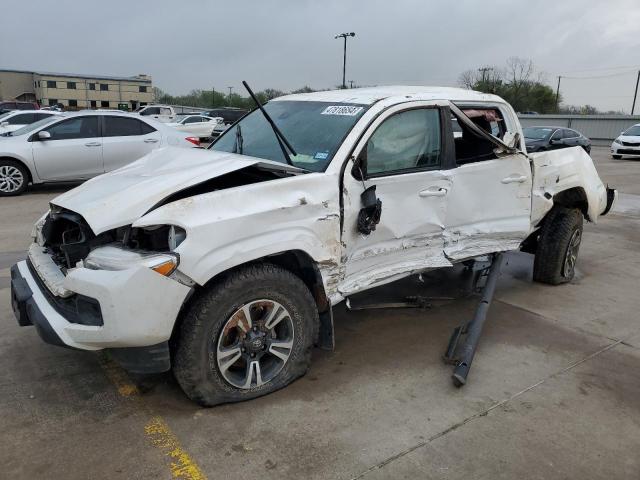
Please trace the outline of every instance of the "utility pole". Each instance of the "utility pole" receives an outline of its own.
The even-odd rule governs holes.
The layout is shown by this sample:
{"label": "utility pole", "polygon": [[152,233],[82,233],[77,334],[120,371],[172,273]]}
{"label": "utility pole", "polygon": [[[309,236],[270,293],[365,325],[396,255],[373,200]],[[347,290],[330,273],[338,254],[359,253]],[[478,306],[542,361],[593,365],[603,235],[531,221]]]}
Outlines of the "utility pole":
{"label": "utility pole", "polygon": [[353,87],[354,81],[352,80],[349,81],[350,85],[351,90]]}
{"label": "utility pole", "polygon": [[215,107],[215,87],[212,87],[212,108]]}
{"label": "utility pole", "polygon": [[481,72],[481,82],[484,83],[486,82],[486,78],[485,76],[486,72],[491,71],[494,69],[490,67],[481,67],[483,68],[479,68],[478,71]]}
{"label": "utility pole", "polygon": [[638,90],[638,85],[640,81],[640,71],[639,69],[638,74],[635,88],[633,102],[631,111],[631,115],[635,114],[634,113],[636,101]]}
{"label": "utility pole", "polygon": [[226,88],[230,89],[229,90],[228,100],[228,104],[231,105],[231,97],[233,88],[234,87],[230,86]]}
{"label": "utility pole", "polygon": [[556,94],[556,111],[560,110],[559,109],[559,93],[561,78],[561,76],[558,76],[558,80]]}
{"label": "utility pole", "polygon": [[344,39],[343,60],[343,67],[342,88],[346,90],[346,56],[347,38],[350,37],[355,37],[355,33],[354,32],[350,32],[348,33],[342,33],[335,36],[334,39],[342,38]]}

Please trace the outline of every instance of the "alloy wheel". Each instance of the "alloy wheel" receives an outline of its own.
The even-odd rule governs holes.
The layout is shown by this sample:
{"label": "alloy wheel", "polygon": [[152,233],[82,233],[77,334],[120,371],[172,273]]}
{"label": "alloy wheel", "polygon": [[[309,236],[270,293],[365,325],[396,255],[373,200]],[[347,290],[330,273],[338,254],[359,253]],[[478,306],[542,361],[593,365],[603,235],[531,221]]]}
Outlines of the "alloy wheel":
{"label": "alloy wheel", "polygon": [[13,193],[21,189],[25,180],[22,172],[17,167],[10,165],[2,165],[0,168],[0,192],[7,193]]}

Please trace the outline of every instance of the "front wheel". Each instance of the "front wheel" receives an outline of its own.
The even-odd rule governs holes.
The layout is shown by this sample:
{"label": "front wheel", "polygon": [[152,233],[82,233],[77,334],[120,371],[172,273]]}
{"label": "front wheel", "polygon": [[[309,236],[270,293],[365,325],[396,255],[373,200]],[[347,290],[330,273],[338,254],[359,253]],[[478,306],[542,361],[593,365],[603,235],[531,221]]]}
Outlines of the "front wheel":
{"label": "front wheel", "polygon": [[290,272],[272,264],[256,264],[234,272],[199,296],[190,307],[181,325],[175,354],[174,373],[183,390],[193,400],[205,406],[245,400],[268,394],[282,388],[306,373],[310,364],[312,346],[317,336],[319,323],[317,309],[310,291],[300,279]]}
{"label": "front wheel", "polygon": [[540,282],[555,285],[568,282],[574,277],[578,253],[581,242],[583,229],[583,213],[577,208],[554,207],[542,226],[534,259],[533,280]]}
{"label": "front wheel", "polygon": [[22,194],[27,188],[29,178],[27,169],[21,163],[11,160],[0,160],[0,196],[13,196]]}

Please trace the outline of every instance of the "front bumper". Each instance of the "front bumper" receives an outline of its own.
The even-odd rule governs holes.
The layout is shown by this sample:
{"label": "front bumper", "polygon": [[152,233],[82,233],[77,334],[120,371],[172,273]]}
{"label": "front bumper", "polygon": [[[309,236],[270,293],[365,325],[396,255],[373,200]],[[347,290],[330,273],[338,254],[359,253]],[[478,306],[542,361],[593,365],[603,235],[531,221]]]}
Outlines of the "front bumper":
{"label": "front bumper", "polygon": [[[85,350],[98,350],[108,348],[147,347],[166,342],[171,335],[178,314],[190,292],[191,288],[143,267],[139,267],[118,271],[94,270],[79,268],[69,271],[64,281],[64,288],[98,302],[103,325],[79,324],[77,318],[72,318],[56,305],[41,280],[36,278],[25,260],[11,267],[11,294],[13,310],[20,326],[34,325],[45,342]],[[77,315],[82,316],[83,312],[78,310]]]}
{"label": "front bumper", "polygon": [[611,154],[613,155],[636,156],[640,156],[640,146],[627,146],[618,144],[614,142],[611,146]]}

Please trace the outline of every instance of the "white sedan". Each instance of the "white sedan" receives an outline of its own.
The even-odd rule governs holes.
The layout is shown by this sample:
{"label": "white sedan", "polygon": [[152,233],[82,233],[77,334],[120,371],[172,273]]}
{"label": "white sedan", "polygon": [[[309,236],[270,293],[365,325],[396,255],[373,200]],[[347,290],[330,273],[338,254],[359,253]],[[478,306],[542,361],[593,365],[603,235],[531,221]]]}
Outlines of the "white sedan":
{"label": "white sedan", "polygon": [[161,147],[169,146],[184,147],[193,147],[200,144],[198,138],[188,136],[157,121],[126,113],[88,111],[76,113],[65,113],[41,120],[17,130],[0,139],[0,196],[18,195],[24,192],[29,183],[36,184],[48,182],[73,181],[84,180],[122,167]]}
{"label": "white sedan", "polygon": [[619,159],[623,156],[640,157],[640,124],[635,124],[624,131],[614,140],[611,146],[611,154],[614,159]]}
{"label": "white sedan", "polygon": [[184,115],[186,116],[179,117],[176,122],[166,124],[176,129],[190,134],[195,137],[202,138],[209,138],[213,136],[214,127],[223,124],[223,119],[219,117],[215,118],[202,115]]}
{"label": "white sedan", "polygon": [[59,112],[53,111],[31,110],[16,110],[7,112],[0,115],[0,135],[3,135],[9,132],[12,132],[40,120],[61,114]]}

